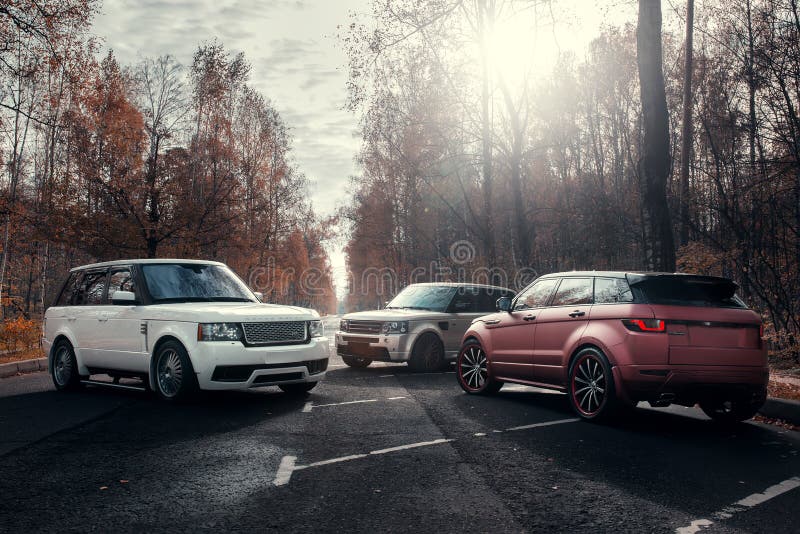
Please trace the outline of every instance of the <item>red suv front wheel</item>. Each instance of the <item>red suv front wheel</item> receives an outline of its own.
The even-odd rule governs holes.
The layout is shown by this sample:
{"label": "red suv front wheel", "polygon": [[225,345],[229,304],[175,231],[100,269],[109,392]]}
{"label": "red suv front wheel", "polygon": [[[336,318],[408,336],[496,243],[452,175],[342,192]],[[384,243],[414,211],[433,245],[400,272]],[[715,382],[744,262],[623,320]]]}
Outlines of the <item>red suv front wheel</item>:
{"label": "red suv front wheel", "polygon": [[503,382],[496,380],[491,376],[486,353],[478,342],[474,340],[469,340],[463,346],[458,356],[456,363],[456,373],[459,384],[465,392],[472,394],[490,394],[495,393],[501,389]]}

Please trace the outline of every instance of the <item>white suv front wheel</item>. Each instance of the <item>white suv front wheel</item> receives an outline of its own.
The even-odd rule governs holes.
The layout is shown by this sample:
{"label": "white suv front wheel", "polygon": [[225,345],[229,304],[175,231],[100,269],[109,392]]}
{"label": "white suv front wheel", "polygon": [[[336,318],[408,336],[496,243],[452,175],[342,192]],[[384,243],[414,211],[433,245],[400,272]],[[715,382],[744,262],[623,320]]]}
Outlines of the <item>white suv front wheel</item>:
{"label": "white suv front wheel", "polygon": [[156,352],[152,368],[154,379],[155,390],[162,399],[169,401],[177,401],[186,399],[197,391],[197,380],[190,360],[184,347],[178,341],[167,341],[161,345]]}
{"label": "white suv front wheel", "polygon": [[51,369],[51,376],[56,389],[60,391],[65,390],[75,390],[81,387],[81,378],[78,372],[78,367],[73,348],[69,342],[65,340],[60,340],[53,349],[53,355]]}

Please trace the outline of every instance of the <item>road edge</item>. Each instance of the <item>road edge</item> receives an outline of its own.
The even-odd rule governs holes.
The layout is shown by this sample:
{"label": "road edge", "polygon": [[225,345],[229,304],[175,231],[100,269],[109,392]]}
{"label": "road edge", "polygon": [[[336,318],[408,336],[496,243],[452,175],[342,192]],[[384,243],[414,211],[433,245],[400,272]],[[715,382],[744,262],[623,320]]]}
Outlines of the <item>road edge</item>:
{"label": "road edge", "polygon": [[765,403],[759,411],[760,415],[773,419],[779,419],[796,425],[800,425],[800,401],[798,401],[768,397]]}
{"label": "road edge", "polygon": [[0,364],[0,378],[7,378],[22,373],[26,373],[44,371],[48,369],[48,359],[43,357],[41,358],[24,360],[2,364]]}

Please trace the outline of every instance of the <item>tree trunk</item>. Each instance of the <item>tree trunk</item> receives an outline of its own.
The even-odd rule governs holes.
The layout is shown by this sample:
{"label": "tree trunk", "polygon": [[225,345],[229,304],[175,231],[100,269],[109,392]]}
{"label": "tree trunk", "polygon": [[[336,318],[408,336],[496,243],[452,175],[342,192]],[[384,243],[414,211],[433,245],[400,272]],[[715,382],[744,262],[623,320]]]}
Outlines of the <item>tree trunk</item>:
{"label": "tree trunk", "polygon": [[693,34],[694,0],[687,0],[684,82],[683,93],[683,112],[681,160],[680,193],[680,216],[681,220],[680,245],[686,245],[689,240],[690,214],[689,210],[690,200],[690,190],[689,183],[690,165],[692,154],[692,101],[693,51]]}
{"label": "tree trunk", "polygon": [[662,66],[661,28],[662,22],[660,0],[639,0],[639,12],[637,38],[637,55],[643,123],[643,139],[640,163],[640,183],[642,195],[642,205],[645,260],[648,269],[671,272],[675,270],[675,251],[669,210],[666,194],[667,179],[670,171],[669,132],[668,115]]}
{"label": "tree trunk", "polygon": [[513,213],[517,255],[514,264],[519,267],[527,267],[530,257],[534,235],[533,228],[528,225],[527,214],[522,189],[522,158],[524,139],[527,121],[521,120],[519,111],[515,106],[508,87],[501,76],[500,83],[509,120],[511,124],[512,144],[510,159],[511,173],[510,178],[511,192],[513,196]]}
{"label": "tree trunk", "polygon": [[[496,264],[496,251],[494,237],[492,199],[493,194],[492,157],[492,128],[490,110],[491,95],[489,73],[489,60],[486,40],[486,36],[490,34],[491,30],[494,11],[494,2],[490,0],[482,0],[479,5],[479,30],[481,42],[481,64],[482,88],[481,92],[482,112],[482,171],[484,214],[484,246],[485,260],[490,267]],[[490,283],[498,283],[493,278]]]}

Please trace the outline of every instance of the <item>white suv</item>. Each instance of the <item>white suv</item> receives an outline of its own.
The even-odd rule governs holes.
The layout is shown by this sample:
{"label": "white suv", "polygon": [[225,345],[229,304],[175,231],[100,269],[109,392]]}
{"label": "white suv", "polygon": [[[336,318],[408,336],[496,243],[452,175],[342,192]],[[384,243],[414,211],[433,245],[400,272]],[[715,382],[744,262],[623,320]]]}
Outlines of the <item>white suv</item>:
{"label": "white suv", "polygon": [[55,303],[45,313],[43,345],[47,353],[53,382],[58,390],[73,389],[92,382],[89,375],[108,374],[118,386],[120,378],[140,378],[163,399],[173,400],[188,396],[195,390],[227,390],[276,385],[288,393],[302,394],[310,390],[324,377],[329,357],[329,344],[317,312],[304,308],[265,304],[226,265],[216,262],[192,260],[129,260],[94,264],[72,269]]}

